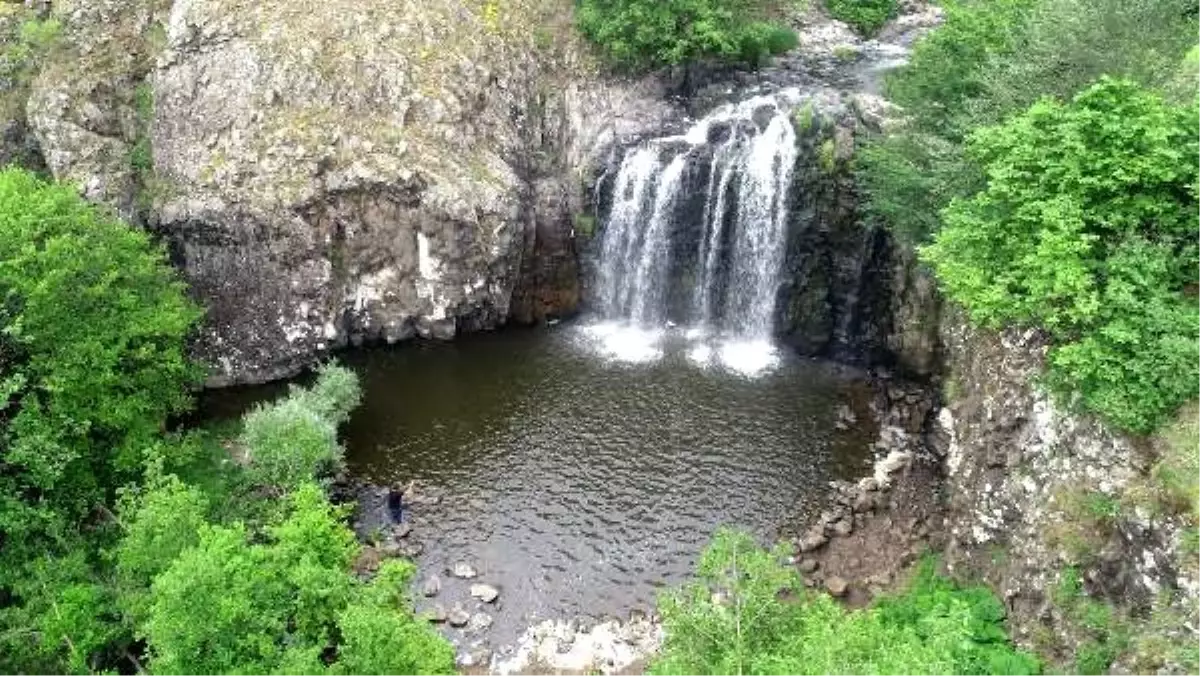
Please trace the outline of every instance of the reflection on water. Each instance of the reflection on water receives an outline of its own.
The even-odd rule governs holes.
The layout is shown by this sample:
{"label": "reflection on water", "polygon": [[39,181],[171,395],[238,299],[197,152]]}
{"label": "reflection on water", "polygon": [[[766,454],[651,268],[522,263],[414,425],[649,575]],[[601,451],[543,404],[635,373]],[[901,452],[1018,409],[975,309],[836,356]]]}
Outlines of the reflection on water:
{"label": "reflection on water", "polygon": [[739,524],[774,538],[816,507],[828,479],[862,473],[871,431],[835,432],[833,422],[838,402],[862,402],[865,388],[844,370],[766,349],[755,356],[753,346],[715,344],[701,367],[687,357],[700,344],[681,335],[648,336],[601,329],[606,339],[597,344],[595,328],[562,326],[546,331],[511,331],[445,344],[424,344],[354,354],[346,359],[363,375],[367,399],[345,430],[352,472],[382,482],[420,481],[445,495],[440,505],[420,507],[416,531],[427,548],[420,564],[437,571],[462,558],[476,563],[485,579],[503,587],[504,613],[497,615],[497,632],[548,616],[622,614],[632,607],[650,607],[656,587],[683,579],[715,526]]}
{"label": "reflection on water", "polygon": [[[868,450],[875,429],[834,430],[836,405],[849,403],[865,421],[867,389],[858,372],[800,358],[766,344],[723,343],[695,331],[637,332],[614,326],[563,325],[543,330],[511,330],[444,343],[415,343],[345,354],[342,359],[362,376],[366,399],[343,431],[351,473],[378,483],[418,482],[444,497],[440,503],[411,509],[413,536],[426,547],[418,562],[424,572],[439,572],[464,559],[480,569],[480,579],[500,587],[502,609],[495,612],[494,641],[508,643],[530,622],[548,617],[623,615],[633,608],[651,608],[657,588],[684,580],[714,528],[726,523],[747,527],[765,539],[786,535],[818,506],[828,480],[859,475],[869,464]],[[449,586],[436,601],[448,605],[469,601],[465,590]],[[241,405],[230,392],[224,405]]]}

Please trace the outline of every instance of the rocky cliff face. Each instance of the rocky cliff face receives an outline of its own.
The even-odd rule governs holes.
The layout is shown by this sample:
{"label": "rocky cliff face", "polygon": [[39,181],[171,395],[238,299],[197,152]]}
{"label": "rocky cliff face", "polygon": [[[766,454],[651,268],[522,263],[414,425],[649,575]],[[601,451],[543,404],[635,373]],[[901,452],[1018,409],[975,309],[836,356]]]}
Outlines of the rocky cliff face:
{"label": "rocky cliff face", "polygon": [[161,233],[209,316],[196,350],[212,367],[211,385],[268,380],[292,373],[333,347],[364,341],[394,341],[417,335],[434,338],[573,311],[579,294],[571,226],[587,164],[630,127],[655,124],[668,110],[650,84],[604,82],[591,77],[590,64],[575,44],[561,2],[336,2],[213,0],[106,0],[86,3],[61,0],[51,10],[65,25],[64,45],[43,69],[28,100],[29,118],[52,173]]}
{"label": "rocky cliff face", "polygon": [[[953,571],[985,579],[1005,598],[1016,640],[1052,656],[1066,648],[1076,648],[1096,638],[1073,595],[1084,594],[1115,609],[1113,614],[1143,619],[1168,615],[1179,621],[1165,633],[1183,633],[1182,645],[1195,642],[1183,623],[1196,624],[1198,581],[1195,556],[1186,543],[1187,517],[1159,504],[1150,470],[1159,450],[1151,442],[1116,434],[1094,419],[1066,411],[1035,385],[1043,365],[1046,343],[1035,331],[1011,331],[999,334],[970,329],[954,314],[941,322],[947,357],[946,404],[938,414],[936,433],[945,456],[947,533],[946,561]],[[1129,669],[1164,668],[1178,670],[1165,657],[1157,662],[1123,667]]]}

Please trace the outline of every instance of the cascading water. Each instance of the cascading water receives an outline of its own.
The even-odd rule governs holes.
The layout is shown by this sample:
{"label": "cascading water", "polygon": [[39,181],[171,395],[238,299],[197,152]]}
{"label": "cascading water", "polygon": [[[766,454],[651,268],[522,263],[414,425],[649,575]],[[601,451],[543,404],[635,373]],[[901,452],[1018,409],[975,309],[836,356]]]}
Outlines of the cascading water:
{"label": "cascading water", "polygon": [[[796,157],[795,133],[787,112],[775,98],[759,97],[721,108],[696,123],[686,134],[650,140],[626,153],[617,173],[601,244],[598,283],[601,306],[609,331],[648,340],[665,324],[690,323],[693,335],[769,345],[786,242],[787,196]],[[708,176],[694,188],[705,190],[699,221],[694,209],[689,209],[689,177]],[[706,344],[692,350],[693,357],[706,360],[712,352]],[[640,349],[636,353],[638,359],[658,355],[657,349]],[[677,269],[681,257],[694,257],[683,273]],[[685,296],[684,308],[670,300]],[[682,284],[691,288],[671,289]]]}

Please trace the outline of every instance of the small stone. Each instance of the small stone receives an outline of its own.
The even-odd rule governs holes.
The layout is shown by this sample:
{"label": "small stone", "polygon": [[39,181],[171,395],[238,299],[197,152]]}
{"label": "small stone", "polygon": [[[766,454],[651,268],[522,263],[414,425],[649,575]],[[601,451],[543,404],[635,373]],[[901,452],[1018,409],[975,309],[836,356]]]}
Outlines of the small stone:
{"label": "small stone", "polygon": [[478,574],[477,569],[467,562],[460,561],[455,563],[452,569],[452,574],[456,577],[463,579],[468,579],[475,578]]}
{"label": "small stone", "polygon": [[831,576],[825,580],[825,587],[830,594],[835,597],[841,597],[845,595],[848,590],[848,583],[842,578],[838,576]]}
{"label": "small stone", "polygon": [[455,661],[456,665],[460,668],[470,668],[476,666],[477,663],[474,656],[468,652],[462,652],[457,655]]}
{"label": "small stone", "polygon": [[471,616],[467,625],[467,630],[473,632],[480,632],[485,631],[491,627],[493,623],[493,618],[488,614],[480,612]]}
{"label": "small stone", "polygon": [[470,588],[470,593],[472,597],[476,598],[485,603],[492,603],[499,597],[499,591],[496,587],[486,584],[473,584]]}
{"label": "small stone", "polygon": [[459,605],[456,606],[448,612],[448,621],[451,626],[458,627],[462,627],[468,624],[471,619],[471,615]]}
{"label": "small stone", "polygon": [[437,623],[442,623],[446,622],[448,618],[448,614],[444,606],[440,604],[435,604],[429,612],[428,618],[430,622]]}
{"label": "small stone", "polygon": [[399,543],[390,540],[378,546],[378,551],[384,556],[393,558],[401,556],[403,553],[403,549]]}
{"label": "small stone", "polygon": [[835,522],[832,527],[833,533],[838,536],[842,537],[846,537],[853,533],[854,527],[852,518],[847,517]]}
{"label": "small stone", "polygon": [[440,577],[436,575],[431,575],[430,577],[426,578],[422,586],[422,592],[425,597],[433,597],[439,594],[442,587],[442,583]]}
{"label": "small stone", "polygon": [[798,568],[801,573],[806,574],[810,574],[816,571],[819,567],[819,563],[816,559],[810,558],[805,558],[800,561]]}
{"label": "small stone", "polygon": [[815,550],[826,544],[829,540],[820,529],[813,529],[798,542],[799,551],[803,553]]}
{"label": "small stone", "polygon": [[397,524],[393,527],[393,533],[396,538],[405,538],[411,533],[413,528],[411,522],[404,521]]}
{"label": "small stone", "polygon": [[891,581],[891,576],[886,572],[882,572],[871,575],[866,578],[865,583],[871,586],[882,587],[886,587]]}

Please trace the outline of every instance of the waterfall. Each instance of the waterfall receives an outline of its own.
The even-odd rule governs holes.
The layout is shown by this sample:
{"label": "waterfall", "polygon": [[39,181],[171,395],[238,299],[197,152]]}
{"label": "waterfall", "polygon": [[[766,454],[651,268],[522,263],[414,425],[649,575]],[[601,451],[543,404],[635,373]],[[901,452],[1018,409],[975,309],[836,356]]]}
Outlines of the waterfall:
{"label": "waterfall", "polygon": [[[597,284],[604,318],[621,322],[634,329],[656,329],[668,321],[692,324],[703,332],[747,340],[769,340],[772,334],[776,298],[786,242],[787,196],[796,157],[795,133],[786,110],[774,98],[760,97],[720,108],[691,127],[684,135],[649,140],[625,153],[613,185],[611,206],[604,222]],[[685,297],[690,306],[684,310],[669,306],[670,297]],[[699,200],[703,189],[701,214],[687,208],[690,199]],[[694,247],[674,240],[679,237],[696,238]],[[690,289],[672,290],[672,284],[691,284]],[[690,263],[676,260],[694,256]]]}
{"label": "waterfall", "polygon": [[795,132],[787,115],[775,115],[765,131],[752,141],[745,157],[738,199],[737,225],[726,311],[731,313],[739,333],[754,338],[769,337],[772,333],[776,294],[786,241],[787,192],[796,158]]}

